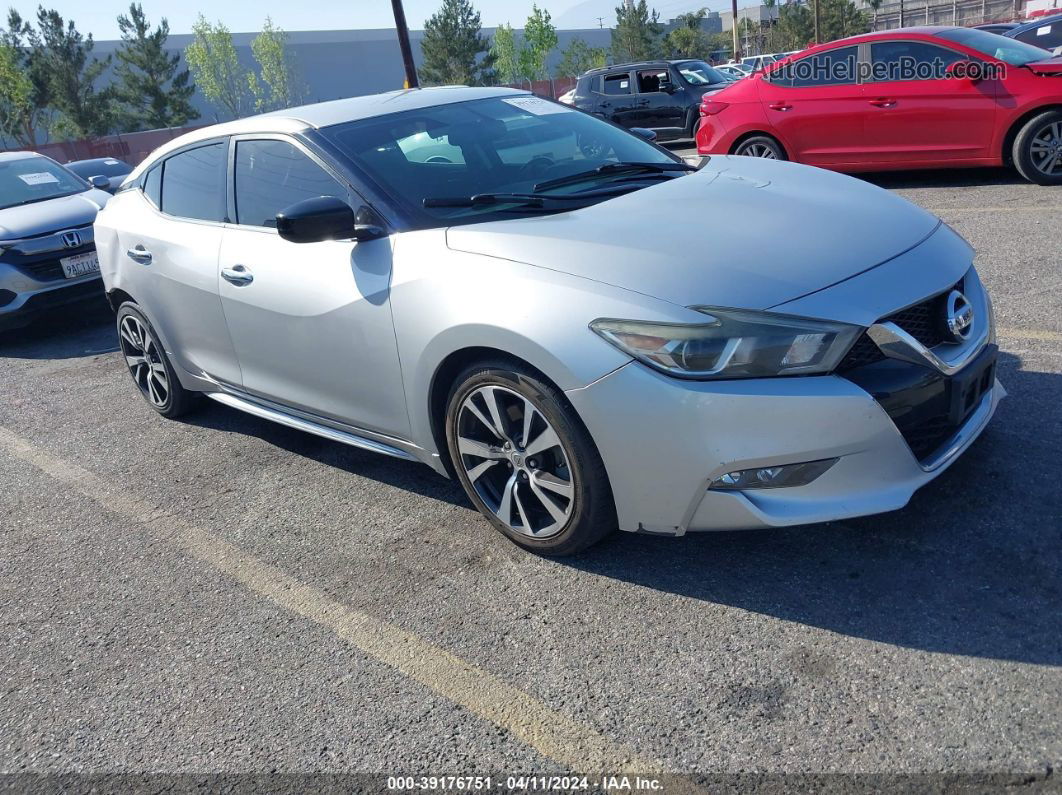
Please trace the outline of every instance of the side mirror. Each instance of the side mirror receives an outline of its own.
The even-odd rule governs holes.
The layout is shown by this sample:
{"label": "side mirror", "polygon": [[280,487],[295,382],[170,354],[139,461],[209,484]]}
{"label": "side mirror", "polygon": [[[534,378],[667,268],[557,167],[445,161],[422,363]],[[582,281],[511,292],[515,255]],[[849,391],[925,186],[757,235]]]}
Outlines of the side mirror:
{"label": "side mirror", "polygon": [[650,129],[637,127],[630,128],[630,132],[643,138],[649,141],[655,141],[657,137],[656,132]]}
{"label": "side mirror", "polygon": [[89,177],[89,183],[95,188],[105,190],[109,190],[110,186],[110,181],[108,177],[100,175]]}
{"label": "side mirror", "polygon": [[[343,239],[369,240],[386,236],[386,232],[375,220],[369,208],[361,208],[357,216],[346,202],[335,197],[323,196],[299,201],[276,214],[276,226],[280,237],[291,242],[304,243]],[[365,223],[366,219],[373,223]]]}

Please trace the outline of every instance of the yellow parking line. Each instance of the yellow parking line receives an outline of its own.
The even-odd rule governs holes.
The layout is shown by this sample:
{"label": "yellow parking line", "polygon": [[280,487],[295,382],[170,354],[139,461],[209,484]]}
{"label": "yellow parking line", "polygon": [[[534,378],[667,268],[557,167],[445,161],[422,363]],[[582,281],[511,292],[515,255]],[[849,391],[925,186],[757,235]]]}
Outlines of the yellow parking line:
{"label": "yellow parking line", "polygon": [[1043,329],[1008,327],[997,327],[997,335],[1009,339],[1018,339],[1033,340],[1053,342],[1062,342],[1062,333]]}
{"label": "yellow parking line", "polygon": [[56,457],[0,425],[0,449],[32,465],[110,511],[153,529],[181,546],[204,563],[279,606],[327,628],[365,654],[389,666],[505,730],[543,755],[576,772],[656,775],[664,771],[660,763],[639,756],[486,671],[412,633],[348,607],[222,539],[171,514],[159,511],[148,503],[115,488],[82,467]]}

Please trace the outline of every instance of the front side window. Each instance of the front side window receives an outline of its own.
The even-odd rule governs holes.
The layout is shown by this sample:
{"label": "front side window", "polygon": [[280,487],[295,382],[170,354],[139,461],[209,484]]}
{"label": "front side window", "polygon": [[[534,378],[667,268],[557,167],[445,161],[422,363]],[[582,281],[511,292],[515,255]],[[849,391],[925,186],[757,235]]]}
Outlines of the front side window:
{"label": "front side window", "polygon": [[219,142],[178,153],[166,159],[163,164],[161,195],[161,209],[164,213],[181,218],[220,222],[224,220],[223,210],[226,154],[226,144]]}
{"label": "front side window", "polygon": [[0,161],[0,209],[52,199],[70,195],[88,190],[89,185],[73,173],[48,158],[37,155],[36,156]]}
{"label": "front side window", "polygon": [[486,194],[511,194],[552,196],[600,190],[609,181],[632,175],[606,169],[598,174],[600,166],[634,163],[655,174],[646,179],[664,179],[689,167],[643,139],[578,110],[537,97],[516,95],[433,106],[327,127],[320,132],[347,156],[351,163],[418,220],[417,226],[438,226],[567,209],[569,204],[546,200],[516,207]]}
{"label": "front side window", "polygon": [[834,86],[856,84],[857,78],[858,47],[848,46],[822,52],[779,65],[766,76],[770,82],[781,85],[796,87]]}
{"label": "front side window", "polygon": [[670,77],[667,70],[656,69],[637,72],[638,84],[638,93],[654,93],[659,92],[667,86],[671,85]]}
{"label": "front side window", "polygon": [[1039,47],[1024,43],[1017,40],[981,30],[969,28],[956,28],[943,31],[935,34],[941,38],[956,42],[1015,67],[1021,66],[1050,58],[1050,54]]}
{"label": "front side window", "polygon": [[346,189],[307,155],[290,142],[281,140],[242,140],[236,142],[235,171],[235,199],[237,224],[275,228],[277,213],[302,200],[324,196],[339,198],[345,201],[349,198]]}
{"label": "front side window", "polygon": [[603,79],[603,93],[607,95],[625,95],[631,93],[630,82],[630,77],[628,73],[605,75]]}
{"label": "front side window", "polygon": [[919,41],[896,40],[892,41],[874,42],[871,46],[871,77],[874,82],[895,81],[938,80],[947,78],[947,68],[960,60],[966,60],[965,56],[953,50]]}

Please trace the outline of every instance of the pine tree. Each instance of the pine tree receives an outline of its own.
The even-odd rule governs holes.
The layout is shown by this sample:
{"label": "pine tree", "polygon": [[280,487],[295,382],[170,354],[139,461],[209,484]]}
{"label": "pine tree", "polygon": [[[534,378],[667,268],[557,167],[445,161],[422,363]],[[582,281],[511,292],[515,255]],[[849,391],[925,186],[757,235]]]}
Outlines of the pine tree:
{"label": "pine tree", "polygon": [[612,51],[618,62],[627,62],[645,60],[659,56],[662,51],[661,35],[663,27],[659,22],[659,15],[654,9],[651,13],[645,0],[640,0],[630,5],[625,4],[616,8],[617,21],[612,33]]}
{"label": "pine tree", "polygon": [[443,84],[485,85],[493,82],[493,58],[490,54],[489,42],[481,36],[481,17],[469,0],[444,0],[441,8],[427,20],[421,45],[423,64],[419,70],[419,77],[424,84]]}
{"label": "pine tree", "polygon": [[151,31],[140,3],[131,3],[128,16],[118,15],[118,23],[124,45],[115,53],[118,63],[115,69],[116,96],[120,106],[119,115],[123,128],[131,131],[184,125],[190,120],[199,118],[199,114],[189,102],[195,90],[187,70],[179,71],[180,56],[167,54],[165,47],[169,32],[168,22],[164,17],[157,28]]}

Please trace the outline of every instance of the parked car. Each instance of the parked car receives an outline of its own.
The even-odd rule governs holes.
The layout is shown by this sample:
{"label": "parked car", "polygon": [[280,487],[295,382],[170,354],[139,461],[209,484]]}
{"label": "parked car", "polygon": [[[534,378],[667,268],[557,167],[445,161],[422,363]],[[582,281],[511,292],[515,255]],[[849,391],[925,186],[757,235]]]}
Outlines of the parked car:
{"label": "parked car", "polygon": [[106,292],[116,312],[120,344],[135,386],[156,412],[170,418],[191,410],[201,395],[245,412],[350,445],[426,464],[459,480],[475,506],[509,539],[544,554],[574,553],[614,529],[660,533],[793,525],[897,509],[952,463],[983,430],[1004,392],[995,379],[992,315],[968,245],[940,219],[877,187],[820,169],[739,157],[715,157],[697,170],[670,153],[589,114],[512,89],[448,87],[349,98],[203,128],[169,142],[140,164],[96,221]]}
{"label": "parked car", "polygon": [[569,105],[574,105],[575,87],[565,92],[558,97],[558,101],[564,104]]}
{"label": "parked car", "polygon": [[626,128],[641,128],[653,130],[661,141],[693,138],[698,116],[698,104],[705,94],[717,91],[730,84],[731,80],[701,60],[679,60],[630,63],[592,70],[580,77],[575,88],[573,106]]}
{"label": "parked car", "polygon": [[1003,35],[1021,24],[1017,22],[994,22],[996,23],[991,23],[975,26],[976,29],[983,30],[987,32]]}
{"label": "parked car", "polygon": [[740,63],[748,68],[753,72],[762,70],[779,59],[779,56],[775,54],[766,54],[760,55],[750,56],[742,58]]}
{"label": "parked car", "polygon": [[105,205],[110,195],[99,188],[106,182],[101,179],[89,183],[49,158],[33,152],[0,152],[0,329],[6,330],[26,325],[41,311],[90,298],[101,299],[102,293],[92,225],[98,210]]}
{"label": "parked car", "polygon": [[132,170],[132,166],[121,160],[114,158],[97,158],[85,160],[67,162],[66,167],[84,179],[89,180],[97,176],[105,177],[108,181],[108,186],[104,189],[113,194]]}
{"label": "parked car", "polygon": [[733,64],[726,64],[712,67],[717,71],[724,75],[726,77],[732,78],[734,80],[742,79],[752,72],[749,70],[744,70]]}
{"label": "parked car", "polygon": [[1003,35],[1031,45],[1051,51],[1056,55],[1060,54],[1059,49],[1062,45],[1062,13],[1056,13],[1049,16],[1041,17],[1016,26],[1007,31]]}
{"label": "parked car", "polygon": [[[1062,60],[1041,49],[985,31],[956,27],[914,28],[861,35],[819,46],[703,100],[696,146],[701,154],[737,154],[791,160],[849,172],[925,168],[1014,165],[1026,179],[1048,186],[1062,183]],[[878,79],[859,84],[859,72],[872,69]]]}

